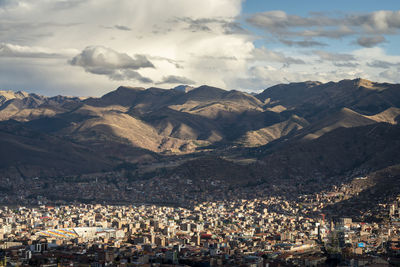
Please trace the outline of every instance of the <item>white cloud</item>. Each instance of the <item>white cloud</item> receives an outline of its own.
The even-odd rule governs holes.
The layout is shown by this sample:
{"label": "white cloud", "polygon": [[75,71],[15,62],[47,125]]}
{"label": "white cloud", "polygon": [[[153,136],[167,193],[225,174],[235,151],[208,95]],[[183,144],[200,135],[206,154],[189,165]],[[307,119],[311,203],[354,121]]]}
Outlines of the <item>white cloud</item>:
{"label": "white cloud", "polygon": [[[380,80],[385,80],[374,67],[366,65],[377,59],[393,63],[400,61],[393,56],[384,54],[384,50],[361,50],[343,52],[321,51],[316,54],[304,48],[329,44],[315,39],[322,36],[336,38],[356,34],[367,37],[382,36],[398,31],[396,12],[371,13],[354,16],[331,17],[322,15],[305,17],[290,15],[280,11],[258,14],[257,26],[265,29],[288,46],[272,49],[268,47],[256,47],[253,42],[257,39],[239,25],[237,17],[241,15],[242,0],[119,0],[117,5],[113,0],[22,0],[0,1],[0,40],[5,43],[0,44],[0,87],[15,90],[24,89],[46,94],[99,95],[114,89],[120,85],[149,86],[153,84],[174,85],[179,82],[196,85],[207,84],[228,89],[258,89],[280,82],[307,80],[323,80],[362,77]],[[380,43],[379,39],[358,39],[365,47]],[[390,66],[387,70],[393,70],[394,66]],[[301,52],[296,47],[303,47]]]}
{"label": "white cloud", "polygon": [[76,51],[72,49],[68,50],[54,50],[46,48],[40,47],[36,47],[22,46],[13,44],[5,43],[0,43],[0,57],[6,57],[13,58],[11,57],[24,58],[54,58],[65,57]]}
{"label": "white cloud", "polygon": [[374,60],[381,60],[390,62],[394,63],[395,62],[399,62],[400,60],[400,56],[398,55],[391,55],[386,53],[384,49],[378,47],[374,47],[372,48],[363,48],[356,50],[351,53],[353,55],[360,61],[365,63],[370,62]]}
{"label": "white cloud", "polygon": [[398,71],[390,70],[385,70],[379,74],[383,79],[388,80],[395,83],[399,83],[400,81],[399,74],[398,76]]}
{"label": "white cloud", "polygon": [[[172,81],[164,77],[189,77],[198,84],[209,84],[217,86],[226,87],[227,69],[233,72],[246,72],[244,61],[232,64],[227,60],[211,60],[206,57],[231,57],[246,58],[253,47],[251,37],[238,30],[235,18],[240,15],[242,0],[153,0],[149,1],[135,0],[119,0],[118,4],[110,0],[78,0],[73,2],[41,0],[33,1],[19,0],[5,10],[0,9],[0,38],[6,42],[28,47],[44,47],[57,54],[62,49],[72,49],[77,52],[58,65],[60,69],[74,69],[73,74],[86,71],[86,83],[98,81],[103,81],[98,90],[101,92],[114,89],[115,80],[128,85],[147,86],[150,81]],[[36,66],[35,70],[43,73],[43,80],[47,80],[47,84],[43,84],[49,94],[53,94],[52,90],[62,87],[74,80],[70,72],[66,75],[60,72],[57,77],[53,71],[50,76],[40,60],[32,58],[31,63]],[[192,31],[187,28],[194,24],[205,25],[212,31]],[[38,88],[37,80],[32,80],[31,88]],[[75,67],[68,66],[68,59]],[[155,68],[141,68],[150,67],[149,61]],[[186,18],[183,22],[176,18]],[[15,62],[12,66],[21,66]],[[69,93],[56,91],[54,93]]]}

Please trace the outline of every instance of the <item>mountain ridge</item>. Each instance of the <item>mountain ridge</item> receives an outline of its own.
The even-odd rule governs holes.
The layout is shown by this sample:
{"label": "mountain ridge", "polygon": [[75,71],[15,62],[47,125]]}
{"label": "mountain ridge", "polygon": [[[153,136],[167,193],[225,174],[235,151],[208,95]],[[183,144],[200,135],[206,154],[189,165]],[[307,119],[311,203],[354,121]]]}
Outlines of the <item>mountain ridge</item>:
{"label": "mountain ridge", "polygon": [[[154,153],[164,156],[171,156],[195,158],[202,154],[224,155],[230,151],[236,156],[248,149],[262,150],[265,155],[289,143],[298,144],[318,139],[339,128],[352,128],[384,123],[395,125],[400,121],[400,84],[377,83],[362,79],[323,83],[312,81],[275,85],[256,95],[234,90],[227,90],[205,85],[187,90],[185,85],[181,90],[122,86],[98,98],[85,98],[56,96],[48,97],[22,92],[0,91],[0,121],[6,122],[14,119],[28,129],[62,140],[67,140],[90,150],[90,146],[109,148],[111,144],[125,151],[131,151],[131,155],[118,153],[114,160],[106,166],[117,165],[127,160],[135,162],[145,159],[155,160]],[[21,141],[20,137],[16,134],[15,139]]]}

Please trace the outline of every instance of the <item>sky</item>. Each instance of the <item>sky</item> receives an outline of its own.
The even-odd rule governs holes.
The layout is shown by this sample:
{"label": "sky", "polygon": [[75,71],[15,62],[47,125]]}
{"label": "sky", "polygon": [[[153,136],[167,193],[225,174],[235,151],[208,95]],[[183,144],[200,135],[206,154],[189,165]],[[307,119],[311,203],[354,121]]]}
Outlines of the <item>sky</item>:
{"label": "sky", "polygon": [[205,84],[231,90],[235,89],[250,92],[258,92],[278,83],[298,82],[311,80],[325,82],[346,79],[363,78],[379,82],[400,83],[400,5],[397,0],[374,1],[370,0],[336,1],[307,0],[303,1],[287,0],[79,0],[0,0],[0,90],[20,90],[46,95],[100,96],[122,85],[129,86],[172,88],[181,84],[196,86]]}

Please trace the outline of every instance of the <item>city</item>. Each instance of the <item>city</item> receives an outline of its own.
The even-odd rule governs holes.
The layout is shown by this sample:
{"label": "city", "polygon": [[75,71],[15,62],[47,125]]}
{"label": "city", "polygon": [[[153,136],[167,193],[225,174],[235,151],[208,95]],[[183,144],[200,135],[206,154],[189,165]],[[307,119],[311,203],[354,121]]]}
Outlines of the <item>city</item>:
{"label": "city", "polygon": [[351,266],[392,266],[400,263],[400,196],[396,201],[381,208],[388,214],[383,222],[370,222],[354,221],[350,218],[341,218],[335,221],[327,219],[324,214],[309,217],[308,214],[316,214],[313,206],[308,207],[279,198],[240,200],[229,202],[203,202],[190,209],[154,205],[126,206],[95,205],[89,204],[58,206],[17,207],[13,208],[3,207],[0,212],[1,265],[26,266],[35,265],[40,266],[100,266],[330,266],[329,263],[345,263]]}

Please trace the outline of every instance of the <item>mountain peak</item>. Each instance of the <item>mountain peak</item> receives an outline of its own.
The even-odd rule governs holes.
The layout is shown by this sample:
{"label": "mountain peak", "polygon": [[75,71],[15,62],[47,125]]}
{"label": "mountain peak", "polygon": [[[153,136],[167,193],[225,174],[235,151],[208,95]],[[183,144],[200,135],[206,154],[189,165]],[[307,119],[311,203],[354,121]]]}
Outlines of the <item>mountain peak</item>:
{"label": "mountain peak", "polygon": [[15,92],[10,90],[6,91],[1,91],[0,89],[0,98],[2,99],[2,103],[3,102],[13,99],[20,99],[24,98],[29,97],[29,94],[23,91],[19,91]]}
{"label": "mountain peak", "polygon": [[23,91],[18,91],[14,94],[17,96],[21,97],[22,98],[30,96],[29,95],[27,92]]}
{"label": "mountain peak", "polygon": [[142,91],[146,90],[146,89],[142,87],[138,87],[124,86],[120,86],[114,91],[120,91],[118,92],[125,91]]}
{"label": "mountain peak", "polygon": [[361,87],[371,88],[373,87],[375,83],[369,80],[361,78],[359,78],[354,80],[356,83],[358,87],[359,87],[363,86]]}
{"label": "mountain peak", "polygon": [[221,98],[223,94],[227,92],[227,91],[222,89],[210,86],[204,85],[201,86],[193,89],[187,93],[193,100],[198,100],[213,99],[217,99]]}
{"label": "mountain peak", "polygon": [[357,88],[360,87],[370,88],[372,89],[376,83],[373,82],[366,79],[360,78],[356,78],[358,79],[345,79],[338,82],[330,82],[333,84],[343,85],[353,87],[353,86]]}
{"label": "mountain peak", "polygon": [[84,101],[85,104],[96,106],[118,105],[127,106],[131,105],[137,94],[138,93],[145,90],[145,88],[139,87],[134,87],[120,86],[115,90],[108,93],[104,95],[100,98],[89,98],[85,100]]}

